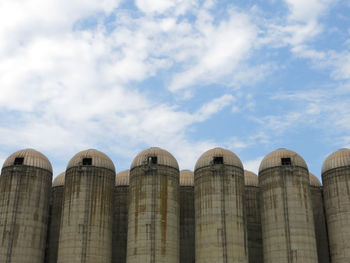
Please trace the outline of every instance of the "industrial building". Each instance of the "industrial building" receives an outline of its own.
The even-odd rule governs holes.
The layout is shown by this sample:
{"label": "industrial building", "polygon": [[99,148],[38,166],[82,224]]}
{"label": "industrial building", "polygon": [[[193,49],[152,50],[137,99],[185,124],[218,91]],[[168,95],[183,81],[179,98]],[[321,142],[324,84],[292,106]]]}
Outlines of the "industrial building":
{"label": "industrial building", "polygon": [[266,155],[260,165],[258,175],[244,169],[239,157],[227,149],[215,148],[203,153],[198,159],[193,170],[181,170],[174,156],[165,150],[153,147],[139,153],[134,159],[129,170],[117,172],[110,158],[102,152],[91,149],[77,153],[69,162],[65,171],[52,180],[52,168],[49,160],[41,153],[32,149],[21,150],[10,155],[3,164],[0,179],[0,262],[9,263],[101,263],[134,263],[138,262],[161,263],[169,262],[180,263],[204,263],[209,262],[236,263],[296,263],[350,263],[350,257],[350,149],[341,149],[329,155],[322,165],[322,184],[315,175],[309,172],[307,164],[299,154],[287,149],[278,149]]}

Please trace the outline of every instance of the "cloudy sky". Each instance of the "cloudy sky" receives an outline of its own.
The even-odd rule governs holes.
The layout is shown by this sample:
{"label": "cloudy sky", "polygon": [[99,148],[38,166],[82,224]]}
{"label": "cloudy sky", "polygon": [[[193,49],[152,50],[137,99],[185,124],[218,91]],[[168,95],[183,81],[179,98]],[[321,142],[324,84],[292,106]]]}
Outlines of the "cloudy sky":
{"label": "cloudy sky", "polygon": [[70,158],[80,150],[95,148],[109,155],[119,171],[129,168],[131,161],[139,151],[152,146],[159,146],[169,151],[177,158],[181,169],[193,168],[198,157],[206,150],[218,146],[230,149],[240,157],[246,168],[257,172],[262,157],[278,148],[289,148],[299,153],[307,162],[311,172],[319,176],[324,159],[337,149],[350,146],[350,2],[345,0],[259,0],[215,1],[177,0],[137,0],[133,1],[113,0],[2,0],[0,4],[0,164],[14,151],[28,147],[37,149],[47,156],[53,164],[55,176],[64,170]]}

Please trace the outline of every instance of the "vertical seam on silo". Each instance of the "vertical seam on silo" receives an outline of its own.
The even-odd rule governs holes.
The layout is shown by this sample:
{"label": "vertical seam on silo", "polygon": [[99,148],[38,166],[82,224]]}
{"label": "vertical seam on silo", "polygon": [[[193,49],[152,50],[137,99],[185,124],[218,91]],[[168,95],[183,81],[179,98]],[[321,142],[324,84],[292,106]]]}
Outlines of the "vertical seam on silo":
{"label": "vertical seam on silo", "polygon": [[288,199],[286,191],[286,170],[285,168],[281,168],[283,169],[282,175],[283,187],[282,186],[283,192],[284,211],[285,227],[286,243],[287,251],[287,255],[288,263],[290,263],[292,262],[291,258],[290,235],[289,216],[288,205]]}
{"label": "vertical seam on silo", "polygon": [[87,191],[86,193],[87,195],[85,199],[84,214],[83,228],[82,246],[81,262],[84,263],[86,262],[87,248],[87,236],[88,228],[89,210],[91,199],[91,182],[92,176],[89,176],[87,172],[86,174],[87,186]]}
{"label": "vertical seam on silo", "polygon": [[156,214],[156,201],[157,186],[158,188],[157,181],[157,176],[154,169],[153,168],[151,173],[152,179],[152,193],[151,212],[151,261],[149,262],[154,263],[155,263],[155,246],[156,230],[155,226]]}
{"label": "vertical seam on silo", "polygon": [[224,174],[224,169],[223,165],[220,165],[219,172],[220,181],[221,185],[221,209],[222,237],[223,258],[223,262],[226,263],[227,263],[227,248],[226,229],[226,220],[225,201],[225,183],[224,179],[225,172]]}

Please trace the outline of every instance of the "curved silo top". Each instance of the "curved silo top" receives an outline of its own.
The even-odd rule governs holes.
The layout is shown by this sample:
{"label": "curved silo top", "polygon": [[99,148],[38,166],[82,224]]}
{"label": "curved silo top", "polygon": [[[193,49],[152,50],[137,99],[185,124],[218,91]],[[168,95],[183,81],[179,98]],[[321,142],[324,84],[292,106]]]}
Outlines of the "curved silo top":
{"label": "curved silo top", "polygon": [[153,147],[139,153],[134,159],[131,165],[130,170],[136,167],[142,166],[148,164],[154,164],[168,166],[176,169],[179,170],[179,167],[177,162],[173,155],[167,151],[163,149],[157,147]]}
{"label": "curved silo top", "polygon": [[309,180],[310,186],[319,187],[321,187],[322,186],[320,181],[314,174],[310,173],[309,174]]}
{"label": "curved silo top", "polygon": [[188,170],[181,170],[180,173],[180,186],[194,186],[194,173],[192,171]]}
{"label": "curved silo top", "polygon": [[2,168],[8,167],[14,165],[21,165],[30,166],[47,170],[51,172],[52,174],[52,167],[50,162],[46,156],[39,152],[33,149],[24,149],[19,151],[18,151],[10,155],[5,161]]}
{"label": "curved silo top", "polygon": [[65,172],[60,173],[58,176],[57,175],[53,181],[52,186],[53,187],[64,186],[65,182]]}
{"label": "curved silo top", "polygon": [[111,170],[115,172],[115,168],[113,163],[109,157],[105,154],[95,149],[89,149],[80,152],[75,155],[69,162],[67,168],[66,167],[67,170],[73,167],[86,166],[90,166],[104,168]]}
{"label": "curved silo top", "polygon": [[250,171],[246,170],[244,170],[244,178],[245,186],[253,186],[258,187],[258,176],[254,173]]}
{"label": "curved silo top", "polygon": [[226,149],[220,148],[214,148],[203,153],[197,161],[195,167],[195,171],[198,169],[216,164],[222,164],[234,166],[238,167],[242,169],[243,169],[243,165],[240,159],[231,151]]}
{"label": "curved silo top", "polygon": [[324,162],[322,166],[322,174],[332,169],[348,166],[350,166],[350,149],[344,148],[343,148],[329,155]]}
{"label": "curved silo top", "polygon": [[120,172],[117,174],[116,175],[115,185],[118,186],[128,186],[129,184],[129,178],[130,172],[129,170],[125,170],[121,172]]}
{"label": "curved silo top", "polygon": [[303,158],[300,155],[293,151],[286,149],[278,149],[274,151],[265,156],[261,163],[259,168],[259,172],[260,172],[266,169],[271,168],[282,166],[290,166],[288,165],[301,167],[307,169],[308,169],[307,165]]}

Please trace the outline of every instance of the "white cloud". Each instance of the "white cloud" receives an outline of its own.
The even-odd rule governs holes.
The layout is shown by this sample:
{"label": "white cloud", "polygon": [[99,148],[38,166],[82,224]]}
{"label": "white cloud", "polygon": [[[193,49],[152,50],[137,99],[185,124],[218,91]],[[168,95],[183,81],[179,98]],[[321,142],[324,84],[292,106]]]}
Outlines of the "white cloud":
{"label": "white cloud", "polygon": [[261,157],[257,157],[256,159],[244,161],[243,164],[245,170],[251,171],[258,175],[259,169],[260,164],[261,162],[264,157],[260,156]]}

